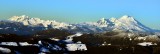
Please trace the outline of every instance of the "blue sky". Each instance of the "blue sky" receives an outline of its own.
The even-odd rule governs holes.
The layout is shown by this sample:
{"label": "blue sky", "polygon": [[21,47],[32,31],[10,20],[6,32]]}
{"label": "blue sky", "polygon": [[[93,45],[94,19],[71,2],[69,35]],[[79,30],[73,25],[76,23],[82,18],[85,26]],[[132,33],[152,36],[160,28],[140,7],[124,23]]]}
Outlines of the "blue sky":
{"label": "blue sky", "polygon": [[38,17],[45,20],[49,19],[50,20],[54,20],[62,22],[76,23],[81,22],[95,22],[101,18],[103,17],[105,18],[109,18],[114,17],[118,18],[124,15],[128,15],[132,16],[143,24],[149,27],[153,28],[160,29],[160,0],[0,0],[0,20],[4,20],[16,15],[18,16],[23,15],[27,15],[31,17]]}

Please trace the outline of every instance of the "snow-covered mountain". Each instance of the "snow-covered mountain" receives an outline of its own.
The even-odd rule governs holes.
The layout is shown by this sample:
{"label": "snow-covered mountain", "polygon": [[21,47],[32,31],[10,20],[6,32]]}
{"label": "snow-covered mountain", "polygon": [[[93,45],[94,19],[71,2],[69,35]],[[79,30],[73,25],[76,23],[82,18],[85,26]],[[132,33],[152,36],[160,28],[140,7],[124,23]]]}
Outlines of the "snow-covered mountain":
{"label": "snow-covered mountain", "polygon": [[148,32],[153,30],[143,25],[132,17],[130,16],[124,15],[126,16],[123,16],[120,18],[116,20],[117,19],[110,19],[112,23],[113,21],[113,23],[115,26],[113,27],[116,27],[113,29],[117,29],[116,28],[119,29],[123,29],[133,31],[139,31]]}
{"label": "snow-covered mountain", "polygon": [[30,18],[29,16],[23,15],[21,16],[14,16],[9,19],[10,21],[21,22],[25,25],[32,26],[37,26],[42,25],[40,26],[46,27],[50,26],[56,28],[64,27],[69,26],[69,24],[57,22],[54,20],[50,21],[52,20],[42,20],[39,18]]}
{"label": "snow-covered mountain", "polygon": [[136,20],[132,17],[130,16],[125,15],[120,18],[118,20],[117,18],[113,18],[107,19],[103,18],[96,22],[90,22],[84,23],[76,24],[74,25],[82,31],[85,32],[85,31],[90,32],[97,32],[112,31],[121,31],[119,30],[123,31],[136,32],[153,32],[153,30],[145,26]]}
{"label": "snow-covered mountain", "polygon": [[[14,31],[19,31],[24,32],[22,31],[27,31],[27,33],[31,33],[37,31],[39,31],[52,28],[55,29],[62,29],[66,30],[70,32],[77,33],[75,32],[88,33],[96,33],[108,31],[122,31],[137,32],[145,32],[149,33],[154,31],[153,30],[145,26],[133,18],[133,17],[125,15],[119,18],[113,18],[107,19],[103,18],[99,20],[96,22],[87,22],[75,24],[69,24],[61,22],[58,22],[54,20],[42,20],[39,18],[31,18],[25,15],[21,15],[23,16],[15,16],[11,17],[8,21],[0,21],[0,30],[1,30],[0,32],[3,32],[3,30],[7,31],[8,30],[11,32],[12,30]],[[8,25],[8,24],[12,24],[13,25]],[[13,30],[10,29],[8,28],[13,28],[11,29]]]}

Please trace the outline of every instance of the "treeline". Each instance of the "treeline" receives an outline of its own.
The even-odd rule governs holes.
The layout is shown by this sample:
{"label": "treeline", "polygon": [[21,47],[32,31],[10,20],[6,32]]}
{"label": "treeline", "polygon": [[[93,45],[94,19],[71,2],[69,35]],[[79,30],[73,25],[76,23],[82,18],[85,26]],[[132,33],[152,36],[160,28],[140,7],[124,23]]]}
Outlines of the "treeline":
{"label": "treeline", "polygon": [[0,34],[0,42],[24,42],[28,41],[26,42],[33,40],[33,37],[31,36],[22,36],[14,34]]}
{"label": "treeline", "polygon": [[34,34],[33,36],[37,38],[41,38],[39,39],[43,38],[44,39],[48,38],[52,38],[63,39],[68,36],[73,34],[68,32],[65,30],[53,29],[50,29],[46,30],[40,31]]}
{"label": "treeline", "polygon": [[72,34],[64,30],[54,29],[47,29],[49,30],[45,30],[34,33],[36,34],[30,35],[23,35],[9,34],[0,34],[0,42],[37,42],[38,40],[45,39],[54,38],[63,39],[67,36]]}
{"label": "treeline", "polygon": [[[74,41],[76,42],[77,41],[82,41],[82,43],[84,43],[88,45],[89,46],[99,46],[103,44],[104,45],[110,44],[113,45],[137,45],[138,43],[145,42],[150,42],[157,43],[159,46],[160,42],[160,41],[156,40],[150,40],[150,38],[146,38],[146,40],[138,40],[137,38],[141,36],[137,35],[134,35],[129,37],[127,33],[123,33],[123,34],[116,32],[111,31],[113,32],[108,32],[101,34],[103,33],[99,34],[85,34],[79,37],[74,37]],[[159,39],[160,40],[159,38],[156,39]]]}

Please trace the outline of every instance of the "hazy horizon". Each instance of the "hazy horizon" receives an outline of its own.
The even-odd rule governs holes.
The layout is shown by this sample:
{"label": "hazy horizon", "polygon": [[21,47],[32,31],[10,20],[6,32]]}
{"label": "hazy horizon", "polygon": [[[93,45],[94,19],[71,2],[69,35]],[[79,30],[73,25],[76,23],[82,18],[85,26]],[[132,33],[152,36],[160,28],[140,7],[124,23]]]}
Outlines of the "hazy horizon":
{"label": "hazy horizon", "polygon": [[75,0],[77,1],[71,0],[51,0],[1,0],[0,3],[0,20],[4,20],[8,19],[13,16],[17,16],[26,15],[32,17],[36,17],[40,18],[44,20],[54,20],[62,22],[74,23],[85,22],[95,22],[100,19],[103,18],[107,18],[107,19],[112,17],[119,18],[123,16],[123,15],[127,15],[132,16],[137,20],[148,27],[156,29],[160,29],[160,10],[160,1],[158,0],[133,0],[135,1],[127,0],[90,0]]}

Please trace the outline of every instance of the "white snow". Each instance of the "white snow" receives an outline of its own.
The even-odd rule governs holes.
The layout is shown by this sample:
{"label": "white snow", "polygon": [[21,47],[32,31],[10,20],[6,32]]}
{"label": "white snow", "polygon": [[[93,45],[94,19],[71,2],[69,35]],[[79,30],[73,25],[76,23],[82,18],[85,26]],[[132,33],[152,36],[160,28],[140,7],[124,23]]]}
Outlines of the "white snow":
{"label": "white snow", "polygon": [[30,44],[27,42],[19,42],[20,46],[30,46],[34,44]]}
{"label": "white snow", "polygon": [[[76,33],[77,32],[85,33],[98,32],[104,32],[108,30],[118,30],[127,31],[127,30],[131,31],[135,32],[133,31],[138,31],[142,32],[151,31],[151,30],[144,26],[132,17],[130,16],[125,15],[119,18],[115,18],[113,17],[109,19],[107,19],[103,18],[99,20],[96,22],[87,22],[83,23],[71,24],[61,22],[57,22],[54,20],[42,20],[39,18],[31,18],[27,16],[24,15],[20,16],[14,16],[9,19],[10,21],[21,22],[25,25],[33,26],[42,27],[48,28],[49,25],[51,28],[60,29],[64,29],[69,30]],[[8,29],[7,27],[6,29]]]}
{"label": "white snow", "polygon": [[132,38],[129,38],[130,41],[132,41]]}
{"label": "white snow", "polygon": [[72,39],[73,41],[73,37],[77,37],[83,35],[82,33],[77,33],[73,35],[71,35],[66,37],[66,40],[63,40],[68,43],[73,43]]}
{"label": "white snow", "polygon": [[21,16],[14,16],[9,19],[11,21],[21,22],[25,25],[35,26],[39,26],[40,25],[44,27],[48,27],[48,25],[51,25],[53,29],[54,28],[61,28],[61,27],[65,28],[70,25],[66,23],[55,22],[57,21],[51,20],[42,20],[39,18],[30,18],[29,16],[23,15]]}
{"label": "white snow", "polygon": [[46,47],[41,47],[40,50],[42,52],[50,52],[49,49],[45,48]]}
{"label": "white snow", "polygon": [[0,29],[4,29],[2,28],[0,28]]}
{"label": "white snow", "polygon": [[44,45],[42,43],[42,41],[38,41],[39,46],[40,45]]}
{"label": "white snow", "polygon": [[70,24],[61,22],[57,22],[54,20],[42,20],[39,18],[32,18],[25,15],[21,15],[23,16],[14,16],[9,19],[9,20],[18,22],[22,22],[24,25],[35,26],[39,26],[47,28],[49,25],[51,28],[62,29],[67,29],[72,31],[73,30],[75,32],[82,32],[86,33],[95,32],[103,32],[107,30],[123,30],[127,31],[125,30],[136,31],[142,31],[144,32],[147,31],[151,30],[147,28],[142,25],[136,21],[133,17],[125,15],[121,17],[118,19],[113,17],[109,19],[107,19],[103,18],[96,22],[91,22],[75,24]]}
{"label": "white snow", "polygon": [[[15,42],[1,42],[0,45],[13,46],[17,46],[19,45]],[[27,42],[19,42],[20,46],[32,46],[30,45],[34,46],[38,46],[38,44],[30,44]]]}
{"label": "white snow", "polygon": [[141,42],[143,43],[139,43],[136,45],[145,46],[157,45],[155,42],[154,44],[151,42]]}
{"label": "white snow", "polygon": [[50,38],[50,39],[55,41],[59,41],[59,39],[54,38]]}
{"label": "white snow", "polygon": [[111,43],[110,43],[106,45],[111,45]]}
{"label": "white snow", "polygon": [[96,22],[97,23],[93,22],[88,22],[74,25],[76,26],[74,27],[79,27],[74,29],[76,29],[80,28],[81,30],[79,31],[85,32],[83,31],[88,32],[103,32],[107,30],[120,30],[124,31],[128,30],[132,32],[137,31],[135,32],[140,31],[141,32],[152,31],[141,24],[139,23],[138,22],[138,21],[134,19],[134,18],[130,16],[125,15],[123,16],[118,19],[111,17],[113,18],[107,19],[103,18]]}
{"label": "white snow", "polygon": [[13,46],[18,46],[16,42],[1,42],[0,45],[4,45]]}
{"label": "white snow", "polygon": [[11,27],[5,27],[7,28],[3,28],[5,29],[9,29]]}
{"label": "white snow", "polygon": [[77,33],[74,35],[79,36],[84,35],[81,33]]}
{"label": "white snow", "polygon": [[107,22],[108,23],[105,18],[101,18],[103,19],[100,19],[97,23],[103,26],[103,27],[107,26]]}
{"label": "white snow", "polygon": [[81,44],[83,42],[79,41],[78,40],[77,44]]}
{"label": "white snow", "polygon": [[85,44],[66,44],[67,47],[66,47],[68,51],[78,51],[76,50],[82,51],[86,51],[87,49]]}
{"label": "white snow", "polygon": [[41,53],[37,53],[40,54],[47,54],[43,52],[39,52]]}
{"label": "white snow", "polygon": [[0,47],[0,52],[5,53],[11,53],[11,50],[7,48]]}
{"label": "white snow", "polygon": [[64,41],[68,43],[73,43],[72,39],[73,41],[73,38],[71,37],[67,37],[66,41],[65,39]]}
{"label": "white snow", "polygon": [[146,40],[146,37],[137,37],[138,40]]}
{"label": "white snow", "polygon": [[51,46],[52,48],[50,49],[55,50],[62,50],[62,48],[57,45]]}

